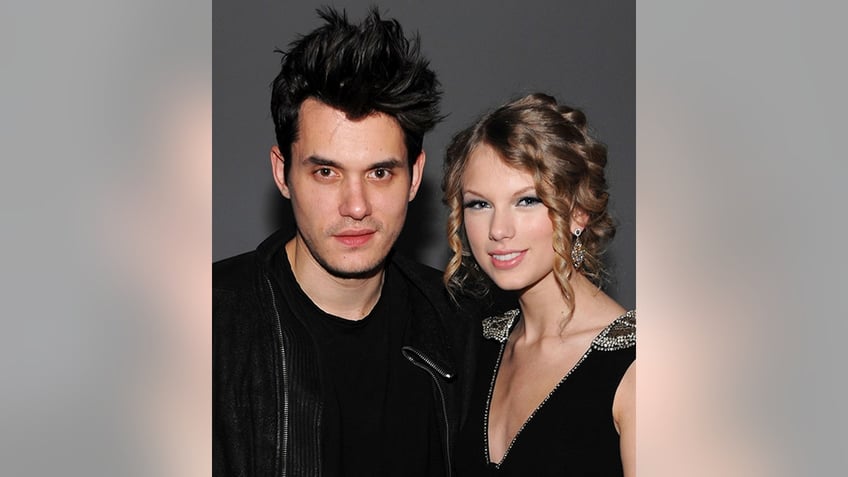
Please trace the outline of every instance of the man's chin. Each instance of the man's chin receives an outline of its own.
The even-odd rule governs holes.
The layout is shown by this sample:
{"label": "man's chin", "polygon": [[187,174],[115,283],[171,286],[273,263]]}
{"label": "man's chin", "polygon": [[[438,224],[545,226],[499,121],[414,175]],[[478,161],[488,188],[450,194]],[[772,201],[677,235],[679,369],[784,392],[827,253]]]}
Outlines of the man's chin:
{"label": "man's chin", "polygon": [[383,269],[385,261],[384,260],[371,265],[365,264],[360,265],[346,264],[335,265],[327,263],[320,263],[326,271],[337,278],[348,279],[364,279],[371,278],[378,275]]}

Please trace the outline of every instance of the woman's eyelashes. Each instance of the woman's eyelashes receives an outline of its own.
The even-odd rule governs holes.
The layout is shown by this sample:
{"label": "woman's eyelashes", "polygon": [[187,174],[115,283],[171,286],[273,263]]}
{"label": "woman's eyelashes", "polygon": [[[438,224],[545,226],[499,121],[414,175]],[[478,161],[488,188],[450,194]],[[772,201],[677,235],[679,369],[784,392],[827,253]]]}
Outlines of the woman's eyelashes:
{"label": "woman's eyelashes", "polygon": [[[525,196],[516,200],[515,206],[520,207],[531,207],[542,203],[541,199],[535,196]],[[467,199],[463,205],[465,209],[482,209],[491,207],[490,203],[481,199]]]}
{"label": "woman's eyelashes", "polygon": [[534,196],[525,196],[518,200],[516,205],[524,207],[527,207],[543,203],[538,197]]}
{"label": "woman's eyelashes", "polygon": [[488,202],[478,199],[470,199],[465,201],[464,208],[469,209],[481,209],[489,207]]}

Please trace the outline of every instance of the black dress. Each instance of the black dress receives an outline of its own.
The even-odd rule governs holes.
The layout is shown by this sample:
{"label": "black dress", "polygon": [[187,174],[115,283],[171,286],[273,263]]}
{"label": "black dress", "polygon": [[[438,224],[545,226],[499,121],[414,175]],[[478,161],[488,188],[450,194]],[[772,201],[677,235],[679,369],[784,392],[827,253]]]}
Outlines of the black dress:
{"label": "black dress", "polygon": [[518,319],[518,310],[503,315],[487,318],[483,324],[485,340],[481,349],[481,357],[471,403],[471,412],[460,434],[456,454],[458,476],[565,476],[574,477],[603,476],[619,476],[623,474],[618,436],[612,416],[612,405],[616,390],[626,370],[635,358],[635,311],[630,311],[618,318],[600,333],[586,352],[533,412],[513,439],[500,463],[491,463],[488,455],[487,418],[491,395],[508,334]]}

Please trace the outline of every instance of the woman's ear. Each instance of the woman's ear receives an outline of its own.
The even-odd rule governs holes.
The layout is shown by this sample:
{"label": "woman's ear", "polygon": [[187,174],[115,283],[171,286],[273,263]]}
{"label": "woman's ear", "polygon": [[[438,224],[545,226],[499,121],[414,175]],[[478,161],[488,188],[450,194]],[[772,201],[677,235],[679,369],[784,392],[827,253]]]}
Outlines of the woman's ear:
{"label": "woman's ear", "polygon": [[570,223],[571,232],[574,233],[578,229],[582,230],[585,229],[589,221],[589,217],[587,213],[581,209],[575,208],[571,215],[571,225]]}

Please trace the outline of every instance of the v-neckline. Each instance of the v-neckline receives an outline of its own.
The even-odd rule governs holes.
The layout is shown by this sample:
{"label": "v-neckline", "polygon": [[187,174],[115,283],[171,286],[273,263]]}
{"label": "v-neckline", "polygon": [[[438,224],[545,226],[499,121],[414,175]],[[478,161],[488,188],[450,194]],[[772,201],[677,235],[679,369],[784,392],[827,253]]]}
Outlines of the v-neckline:
{"label": "v-neckline", "polygon": [[[504,453],[499,462],[492,462],[488,435],[489,427],[490,410],[496,381],[505,349],[508,342],[508,337],[501,344],[497,359],[495,363],[494,370],[490,383],[485,409],[483,421],[484,445],[484,452],[487,465],[493,465],[497,470],[502,466],[510,451],[525,428],[539,411],[568,378],[588,357],[594,348],[595,341],[623,317],[626,316],[629,312],[614,320],[599,333],[590,343],[587,349],[574,365],[565,374],[548,393],[542,401],[537,405],[517,431],[510,441]],[[507,327],[507,332],[509,333],[514,322]]]}

